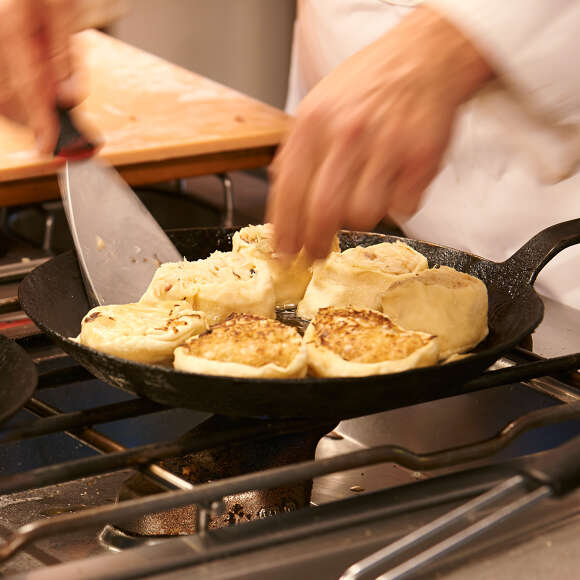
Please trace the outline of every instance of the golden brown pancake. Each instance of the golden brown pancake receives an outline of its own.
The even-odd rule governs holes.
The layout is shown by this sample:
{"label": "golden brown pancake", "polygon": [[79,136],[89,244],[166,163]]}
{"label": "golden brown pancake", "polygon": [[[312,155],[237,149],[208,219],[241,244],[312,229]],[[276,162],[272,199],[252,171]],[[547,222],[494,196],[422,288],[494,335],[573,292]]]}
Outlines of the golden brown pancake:
{"label": "golden brown pancake", "polygon": [[311,374],[322,377],[337,377],[360,376],[400,372],[413,368],[436,364],[438,357],[437,341],[435,337],[425,333],[405,330],[401,328],[380,312],[368,309],[327,307],[319,310],[307,329],[304,338],[307,347],[308,363]]}
{"label": "golden brown pancake", "polygon": [[295,378],[305,376],[307,368],[306,353],[302,338],[294,328],[283,324],[275,320],[248,314],[232,314],[226,321],[189,341],[175,350],[174,367],[179,370],[203,374],[260,378]]}

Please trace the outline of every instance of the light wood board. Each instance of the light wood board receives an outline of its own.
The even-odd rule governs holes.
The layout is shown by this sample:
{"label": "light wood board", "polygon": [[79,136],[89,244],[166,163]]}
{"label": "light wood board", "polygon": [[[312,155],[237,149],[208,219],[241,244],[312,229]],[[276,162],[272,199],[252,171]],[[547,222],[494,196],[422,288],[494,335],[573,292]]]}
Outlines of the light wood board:
{"label": "light wood board", "polygon": [[[80,122],[92,125],[101,136],[104,145],[99,154],[118,167],[124,177],[133,185],[197,175],[265,165],[269,162],[277,146],[289,128],[290,118],[281,111],[94,30],[88,30],[77,35],[83,81],[87,97],[76,113]],[[30,130],[0,118],[0,206],[49,199],[57,194],[55,175],[61,162],[50,156],[41,156],[36,153],[33,135]]]}

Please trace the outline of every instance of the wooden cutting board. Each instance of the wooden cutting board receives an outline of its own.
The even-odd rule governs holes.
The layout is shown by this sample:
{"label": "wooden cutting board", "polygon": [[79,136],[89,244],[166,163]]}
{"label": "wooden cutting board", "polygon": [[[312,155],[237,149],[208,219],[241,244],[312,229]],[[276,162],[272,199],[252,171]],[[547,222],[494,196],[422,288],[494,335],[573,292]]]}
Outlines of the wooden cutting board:
{"label": "wooden cutting board", "polygon": [[[87,98],[78,109],[78,118],[89,123],[99,131],[105,144],[100,155],[114,164],[132,185],[164,181],[191,176],[266,165],[289,126],[290,118],[281,111],[94,30],[88,30],[77,35]],[[33,134],[30,130],[0,118],[0,206],[46,200],[58,195],[55,178],[60,162],[49,156],[40,156],[35,151]]]}

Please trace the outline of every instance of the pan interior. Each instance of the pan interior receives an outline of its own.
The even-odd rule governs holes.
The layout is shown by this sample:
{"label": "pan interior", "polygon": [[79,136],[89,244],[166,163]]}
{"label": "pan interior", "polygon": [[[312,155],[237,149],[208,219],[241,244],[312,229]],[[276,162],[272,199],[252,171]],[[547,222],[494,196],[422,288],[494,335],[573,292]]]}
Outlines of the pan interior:
{"label": "pan interior", "polygon": [[[530,285],[515,286],[516,277],[511,276],[495,263],[460,251],[423,242],[401,239],[427,257],[430,266],[447,265],[476,276],[486,282],[489,297],[488,338],[476,348],[475,355],[450,364],[411,370],[399,374],[343,379],[294,379],[273,381],[230,377],[217,377],[176,372],[171,369],[122,360],[79,345],[69,340],[78,334],[82,318],[90,308],[75,255],[71,252],[62,255],[38,268],[25,279],[20,287],[21,306],[33,320],[69,353],[98,377],[116,386],[165,404],[224,414],[265,417],[352,417],[460,393],[464,382],[480,373],[503,352],[527,336],[542,319],[542,303]],[[188,260],[204,258],[216,250],[230,251],[234,229],[200,228],[168,232],[178,248]],[[344,232],[340,236],[342,248],[395,241],[401,238],[379,234]]]}

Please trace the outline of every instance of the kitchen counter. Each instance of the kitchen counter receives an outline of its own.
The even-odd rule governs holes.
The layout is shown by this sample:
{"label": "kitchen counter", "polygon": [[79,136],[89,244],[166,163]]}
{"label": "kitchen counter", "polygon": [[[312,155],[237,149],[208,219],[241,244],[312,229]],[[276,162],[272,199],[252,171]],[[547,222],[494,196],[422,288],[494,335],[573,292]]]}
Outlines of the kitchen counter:
{"label": "kitchen counter", "polygon": [[[290,118],[281,111],[94,30],[88,30],[77,35],[87,97],[75,114],[80,122],[95,128],[104,144],[100,155],[118,167],[124,178],[133,186],[194,176],[263,166],[269,163],[290,122]],[[58,196],[55,174],[61,162],[48,155],[37,155],[32,131],[0,118],[0,206],[42,201]]]}

